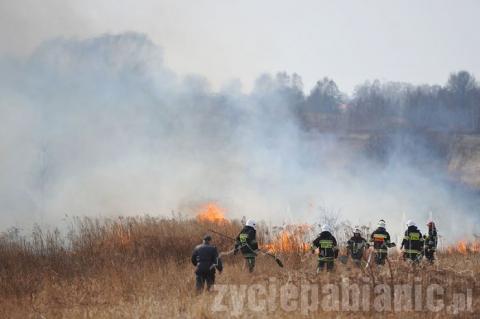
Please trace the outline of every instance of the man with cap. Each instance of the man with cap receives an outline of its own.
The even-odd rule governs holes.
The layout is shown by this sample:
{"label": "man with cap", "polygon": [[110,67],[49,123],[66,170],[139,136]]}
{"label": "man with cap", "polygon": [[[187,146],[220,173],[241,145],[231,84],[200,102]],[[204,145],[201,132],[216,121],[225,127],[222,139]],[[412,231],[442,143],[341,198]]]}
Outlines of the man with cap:
{"label": "man with cap", "polygon": [[258,248],[258,244],[256,240],[256,222],[252,219],[248,219],[245,224],[245,225],[237,237],[234,249],[234,255],[240,250],[242,254],[245,259],[249,272],[253,272],[255,265],[255,259],[257,254]]}
{"label": "man with cap", "polygon": [[334,267],[334,259],[338,257],[338,251],[336,238],[332,235],[332,231],[329,225],[326,224],[321,226],[321,233],[317,237],[312,243],[311,248],[313,254],[318,247],[319,251],[319,254],[317,272],[322,271],[326,267],[327,271],[332,271]]}
{"label": "man with cap", "polygon": [[211,244],[212,239],[210,235],[205,235],[203,239],[203,243],[195,247],[192,254],[191,260],[194,266],[196,266],[195,275],[196,273],[196,289],[198,293],[202,292],[204,290],[205,282],[207,285],[207,290],[210,290],[215,281],[215,271],[218,270],[220,274],[223,269],[222,261],[219,256],[217,248]]}
{"label": "man with cap", "polygon": [[373,244],[374,251],[375,257],[375,261],[377,265],[384,265],[386,259],[388,255],[388,248],[394,247],[395,243],[390,243],[390,236],[386,229],[386,224],[385,220],[381,219],[378,223],[377,229],[371,234],[370,240]]}
{"label": "man with cap", "polygon": [[414,262],[418,262],[421,260],[424,246],[424,243],[422,235],[420,231],[417,227],[415,222],[412,220],[408,220],[406,224],[407,228],[405,232],[403,240],[401,244],[401,249],[403,249],[403,254],[404,260],[410,260]]}
{"label": "man with cap", "polygon": [[360,229],[357,226],[354,230],[353,235],[347,242],[347,247],[348,253],[351,257],[353,262],[358,266],[360,266],[363,256],[364,252],[369,246],[365,238],[362,237]]}

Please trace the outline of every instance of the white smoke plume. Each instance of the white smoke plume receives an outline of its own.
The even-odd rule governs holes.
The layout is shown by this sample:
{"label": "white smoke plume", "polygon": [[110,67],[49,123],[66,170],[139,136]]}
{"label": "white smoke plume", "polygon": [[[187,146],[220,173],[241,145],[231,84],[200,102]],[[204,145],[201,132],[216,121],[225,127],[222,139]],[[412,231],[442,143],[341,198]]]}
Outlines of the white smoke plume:
{"label": "white smoke plume", "polygon": [[179,78],[162,62],[162,51],[143,34],[126,33],[118,35],[106,35],[86,40],[58,39],[46,42],[27,58],[0,58],[0,220],[3,228],[34,222],[56,224],[65,214],[97,216],[149,214],[168,215],[171,211],[189,213],[202,202],[215,201],[225,207],[229,216],[239,218],[244,215],[277,223],[285,221],[314,223],[320,221],[321,208],[328,207],[340,212],[341,217],[355,224],[374,224],[383,217],[392,231],[398,233],[403,229],[402,216],[415,219],[421,227],[432,212],[442,233],[457,238],[478,231],[473,224],[479,219],[471,210],[476,203],[472,196],[451,186],[439,170],[422,171],[409,164],[408,156],[394,152],[386,166],[370,160],[354,145],[333,134],[313,132],[303,129],[295,116],[295,104],[302,91],[300,77],[281,74],[260,76],[251,93],[244,93],[238,83],[230,83],[218,92],[212,92],[206,79],[198,76]]}

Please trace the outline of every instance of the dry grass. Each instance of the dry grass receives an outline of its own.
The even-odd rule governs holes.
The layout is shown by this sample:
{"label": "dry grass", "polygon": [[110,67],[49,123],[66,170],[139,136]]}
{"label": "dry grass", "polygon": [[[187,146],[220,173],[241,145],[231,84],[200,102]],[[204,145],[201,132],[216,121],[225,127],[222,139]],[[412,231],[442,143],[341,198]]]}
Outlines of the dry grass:
{"label": "dry grass", "polygon": [[[37,228],[27,240],[13,231],[0,237],[0,318],[229,318],[229,313],[215,313],[210,310],[216,293],[196,296],[193,290],[194,283],[193,268],[189,261],[191,250],[209,227],[230,235],[235,235],[240,228],[240,224],[236,222],[221,225],[207,224],[188,219],[164,219],[148,217],[137,217],[108,220],[75,219],[67,236],[62,236],[57,232],[45,232]],[[473,313],[462,313],[459,318],[475,318],[480,314],[479,291],[477,282],[480,272],[480,257],[474,253],[466,255],[447,253],[439,255],[439,260],[436,266],[423,265],[414,269],[396,256],[392,256],[392,275],[387,267],[364,273],[350,265],[338,265],[335,273],[318,275],[314,272],[316,264],[315,256],[296,252],[282,255],[286,268],[278,268],[272,259],[264,256],[258,258],[255,273],[251,276],[244,270],[241,256],[225,256],[225,272],[217,277],[217,284],[239,284],[268,283],[269,278],[276,278],[279,285],[287,283],[338,283],[346,278],[364,284],[363,278],[370,278],[370,282],[392,284],[413,282],[414,278],[424,284],[437,283],[462,292],[467,287],[473,288]],[[318,317],[321,311],[305,316],[299,313],[289,313],[278,309],[269,313],[257,313],[247,310],[239,317],[246,318],[263,318]],[[372,317],[385,318],[405,318],[405,313],[393,313],[381,314],[371,311],[354,313],[339,312],[327,313],[332,318]],[[438,318],[449,317],[444,313],[414,312],[407,315],[411,318]],[[229,240],[214,236],[215,243],[222,252],[232,247]]]}

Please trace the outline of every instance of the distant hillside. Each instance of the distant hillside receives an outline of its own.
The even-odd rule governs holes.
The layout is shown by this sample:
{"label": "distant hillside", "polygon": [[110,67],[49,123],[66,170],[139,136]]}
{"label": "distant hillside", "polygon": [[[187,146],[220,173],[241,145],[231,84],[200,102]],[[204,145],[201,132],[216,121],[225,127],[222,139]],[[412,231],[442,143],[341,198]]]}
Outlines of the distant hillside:
{"label": "distant hillside", "polygon": [[[376,133],[356,133],[340,134],[337,141],[346,146],[354,152],[362,152],[375,159],[382,161],[386,161],[393,151],[395,145],[401,149],[401,152],[409,152],[411,157],[415,160],[415,164],[421,167],[427,167],[432,164],[429,160],[432,158],[446,170],[455,183],[459,183],[471,188],[480,190],[480,134],[423,133],[416,135],[410,135],[378,132]],[[419,155],[417,150],[422,150],[423,153]],[[426,151],[430,156],[424,156]]]}
{"label": "distant hillside", "polygon": [[477,135],[463,135],[457,136],[455,140],[451,145],[449,152],[448,170],[452,174],[458,177],[458,179],[469,186],[480,189],[480,135],[476,134]]}

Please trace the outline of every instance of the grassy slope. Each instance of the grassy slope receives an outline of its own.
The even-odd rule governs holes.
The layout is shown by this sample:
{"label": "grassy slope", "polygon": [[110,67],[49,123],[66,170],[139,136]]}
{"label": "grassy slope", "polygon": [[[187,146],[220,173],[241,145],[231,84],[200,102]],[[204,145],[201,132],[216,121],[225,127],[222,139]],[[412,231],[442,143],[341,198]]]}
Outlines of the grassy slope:
{"label": "grassy slope", "polygon": [[[189,220],[180,221],[151,218],[130,218],[125,219],[101,221],[83,220],[76,222],[67,242],[61,243],[69,249],[63,249],[54,235],[37,231],[34,242],[23,242],[18,238],[1,238],[0,246],[0,318],[230,318],[230,313],[212,313],[210,308],[215,294],[195,295],[193,291],[194,282],[193,267],[189,261],[190,251],[207,228],[213,227],[229,234],[234,234],[239,229],[239,224],[219,226],[202,224]],[[224,273],[218,276],[217,283],[240,284],[267,283],[270,277],[276,278],[279,284],[290,282],[299,285],[303,282],[320,283],[338,283],[348,276],[352,282],[364,283],[363,278],[372,277],[350,267],[339,264],[335,273],[318,275],[314,272],[317,258],[310,254],[284,254],[285,269],[279,268],[270,258],[262,256],[258,258],[256,272],[251,276],[244,270],[241,256],[228,256],[224,258],[226,264]],[[465,287],[474,287],[474,312],[463,317],[474,317],[480,312],[479,287],[474,285],[480,274],[480,257],[476,255],[445,254],[440,256],[437,266],[425,266],[414,270],[392,255],[393,283],[412,282],[414,277],[418,277],[424,284],[439,283],[461,291]],[[308,316],[296,312],[290,313],[278,309],[271,313],[254,313],[248,310],[239,317],[246,318],[261,318],[274,316],[278,318],[318,318],[321,310]],[[375,283],[393,284],[387,267],[373,271]],[[341,312],[328,315],[337,318],[384,316],[373,312],[347,313]],[[444,318],[444,314],[415,313],[407,315],[412,318]],[[221,251],[230,248],[230,241],[214,237]],[[405,318],[405,313],[387,313],[390,318]]]}

